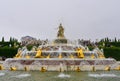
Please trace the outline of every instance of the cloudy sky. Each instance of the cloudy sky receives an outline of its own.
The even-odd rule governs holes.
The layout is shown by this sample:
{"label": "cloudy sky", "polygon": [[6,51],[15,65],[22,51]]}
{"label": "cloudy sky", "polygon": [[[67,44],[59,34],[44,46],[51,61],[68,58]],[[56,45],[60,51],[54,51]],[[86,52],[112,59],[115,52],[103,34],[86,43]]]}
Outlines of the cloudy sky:
{"label": "cloudy sky", "polygon": [[14,37],[20,40],[21,37],[27,35],[35,37],[38,39],[44,39],[48,38],[49,39],[53,39],[56,37],[57,29],[61,22],[65,29],[65,34],[66,38],[71,39],[79,39],[77,38],[84,39],[92,39],[90,40],[100,39],[106,37],[113,38],[115,37],[120,38],[120,0],[0,0],[0,38],[2,38],[4,36],[6,40],[9,40],[9,37]]}

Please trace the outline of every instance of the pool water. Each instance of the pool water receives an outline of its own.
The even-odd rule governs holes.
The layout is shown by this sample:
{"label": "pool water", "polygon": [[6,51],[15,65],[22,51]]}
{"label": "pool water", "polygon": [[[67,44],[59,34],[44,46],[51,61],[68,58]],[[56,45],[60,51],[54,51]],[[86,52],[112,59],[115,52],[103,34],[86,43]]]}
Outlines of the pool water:
{"label": "pool water", "polygon": [[1,71],[0,72],[0,81],[120,81],[120,71],[105,71],[89,72],[61,72],[63,73],[57,72],[48,72],[32,71],[15,71],[3,70]]}

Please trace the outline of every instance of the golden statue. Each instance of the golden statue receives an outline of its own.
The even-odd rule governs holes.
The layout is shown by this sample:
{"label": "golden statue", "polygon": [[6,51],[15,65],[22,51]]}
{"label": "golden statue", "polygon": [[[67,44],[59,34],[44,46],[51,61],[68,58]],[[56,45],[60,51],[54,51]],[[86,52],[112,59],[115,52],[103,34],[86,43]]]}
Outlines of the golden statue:
{"label": "golden statue", "polygon": [[21,58],[21,55],[22,51],[20,50],[18,50],[18,52],[15,56],[15,58]]}
{"label": "golden statue", "polygon": [[80,48],[79,48],[76,50],[78,58],[84,58],[83,50]]}
{"label": "golden statue", "polygon": [[35,58],[42,58],[42,54],[41,56],[42,52],[42,49],[40,48],[39,50],[38,48]]}
{"label": "golden statue", "polygon": [[60,24],[59,29],[57,35],[57,37],[64,38],[64,29],[62,25],[63,24]]}

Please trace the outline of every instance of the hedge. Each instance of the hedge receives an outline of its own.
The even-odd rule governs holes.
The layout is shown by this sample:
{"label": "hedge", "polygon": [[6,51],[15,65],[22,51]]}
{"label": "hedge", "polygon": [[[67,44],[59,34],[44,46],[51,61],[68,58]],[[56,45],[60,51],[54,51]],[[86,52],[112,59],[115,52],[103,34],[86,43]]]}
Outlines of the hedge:
{"label": "hedge", "polygon": [[120,60],[120,48],[116,47],[107,47],[105,48],[104,49],[105,58],[106,56],[107,58],[110,57],[117,59],[115,60]]}
{"label": "hedge", "polygon": [[0,56],[4,56],[5,57],[10,58],[16,55],[18,48],[14,48],[6,47],[0,47]]}

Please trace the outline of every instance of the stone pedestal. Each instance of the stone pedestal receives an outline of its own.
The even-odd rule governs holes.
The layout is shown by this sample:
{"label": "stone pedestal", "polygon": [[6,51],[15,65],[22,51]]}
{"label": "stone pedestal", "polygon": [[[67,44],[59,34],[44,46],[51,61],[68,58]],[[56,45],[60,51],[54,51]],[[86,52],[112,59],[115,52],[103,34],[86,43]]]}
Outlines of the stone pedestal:
{"label": "stone pedestal", "polygon": [[67,39],[63,38],[57,38],[59,39],[56,39],[55,38],[54,43],[61,44],[66,44],[67,43]]}

